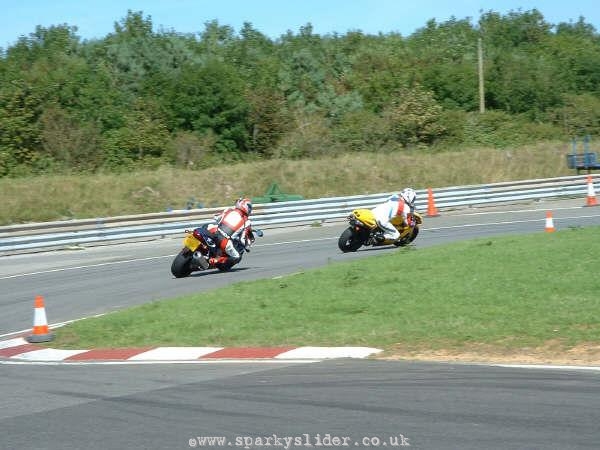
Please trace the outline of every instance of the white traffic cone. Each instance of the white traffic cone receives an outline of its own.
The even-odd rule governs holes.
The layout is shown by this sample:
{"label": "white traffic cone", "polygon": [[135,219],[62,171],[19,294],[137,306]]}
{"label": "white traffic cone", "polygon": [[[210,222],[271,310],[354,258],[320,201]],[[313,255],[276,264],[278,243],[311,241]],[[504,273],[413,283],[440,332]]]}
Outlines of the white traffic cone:
{"label": "white traffic cone", "polygon": [[35,296],[34,313],[34,320],[32,334],[25,339],[31,343],[38,343],[51,341],[54,337],[53,333],[50,332],[48,327],[44,304],[44,300],[42,296]]}
{"label": "white traffic cone", "polygon": [[585,207],[586,206],[596,206],[598,205],[597,200],[595,194],[593,181],[591,176],[589,175],[588,174],[587,181],[587,198]]}
{"label": "white traffic cone", "polygon": [[555,226],[554,228],[552,213],[551,211],[547,211],[546,213],[545,230],[547,232],[554,232],[555,230]]}

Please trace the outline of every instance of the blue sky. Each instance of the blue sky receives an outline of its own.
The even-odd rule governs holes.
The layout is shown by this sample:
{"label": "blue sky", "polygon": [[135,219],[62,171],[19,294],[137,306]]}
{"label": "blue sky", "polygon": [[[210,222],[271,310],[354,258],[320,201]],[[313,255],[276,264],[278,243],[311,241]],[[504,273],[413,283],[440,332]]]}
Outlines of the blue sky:
{"label": "blue sky", "polygon": [[5,48],[15,43],[19,37],[34,32],[36,25],[47,26],[65,24],[78,27],[77,34],[83,39],[102,38],[114,30],[114,24],[126,16],[128,10],[143,12],[144,17],[150,16],[155,30],[164,29],[184,33],[193,33],[203,31],[205,22],[216,19],[222,25],[228,25],[239,31],[244,22],[250,22],[255,29],[274,39],[290,30],[296,33],[300,27],[310,22],[316,34],[326,34],[335,32],[343,34],[351,30],[358,30],[370,34],[397,32],[407,36],[425,25],[430,18],[442,23],[453,16],[458,19],[472,18],[476,22],[481,12],[494,11],[504,14],[510,11],[527,11],[536,8],[543,14],[547,22],[554,23],[576,21],[582,16],[600,32],[600,9],[597,5],[597,0],[536,0],[449,0],[268,0],[19,0],[0,0],[0,47]]}

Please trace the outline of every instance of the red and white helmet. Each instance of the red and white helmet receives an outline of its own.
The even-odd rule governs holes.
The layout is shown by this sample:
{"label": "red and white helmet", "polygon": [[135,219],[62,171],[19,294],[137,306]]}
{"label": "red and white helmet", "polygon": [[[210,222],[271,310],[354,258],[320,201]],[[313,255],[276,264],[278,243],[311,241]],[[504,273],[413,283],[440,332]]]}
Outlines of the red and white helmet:
{"label": "red and white helmet", "polygon": [[252,209],[252,205],[251,201],[247,198],[241,198],[237,200],[235,204],[235,208],[241,211],[247,216],[251,215]]}

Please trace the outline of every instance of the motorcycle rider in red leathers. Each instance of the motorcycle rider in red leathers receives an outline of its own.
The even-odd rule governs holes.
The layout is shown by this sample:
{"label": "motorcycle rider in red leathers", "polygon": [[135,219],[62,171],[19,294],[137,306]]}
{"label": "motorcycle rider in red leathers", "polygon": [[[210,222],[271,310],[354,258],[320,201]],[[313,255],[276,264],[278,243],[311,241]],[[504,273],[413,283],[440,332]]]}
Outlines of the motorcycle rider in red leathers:
{"label": "motorcycle rider in red leathers", "polygon": [[219,214],[215,216],[216,224],[209,226],[207,230],[216,236],[217,243],[223,255],[217,257],[212,257],[208,259],[209,267],[213,268],[218,264],[226,264],[231,266],[237,263],[241,260],[241,256],[234,245],[234,241],[241,241],[247,252],[254,241],[251,223],[249,217],[252,211],[252,202],[247,198],[240,198],[236,202],[234,207],[227,208]]}

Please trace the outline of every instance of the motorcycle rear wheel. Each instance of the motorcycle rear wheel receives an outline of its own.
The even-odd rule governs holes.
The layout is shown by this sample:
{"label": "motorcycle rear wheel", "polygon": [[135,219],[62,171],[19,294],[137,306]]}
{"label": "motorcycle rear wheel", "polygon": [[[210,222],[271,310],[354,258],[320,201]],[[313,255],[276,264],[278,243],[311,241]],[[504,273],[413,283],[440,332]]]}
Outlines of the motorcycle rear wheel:
{"label": "motorcycle rear wheel", "polygon": [[338,246],[341,251],[345,253],[348,252],[355,252],[363,245],[363,241],[356,234],[353,229],[349,227],[342,233],[338,240]]}
{"label": "motorcycle rear wheel", "polygon": [[186,277],[190,275],[192,271],[191,266],[192,257],[192,253],[186,247],[178,253],[172,263],[171,268],[171,273],[177,278],[181,278]]}

